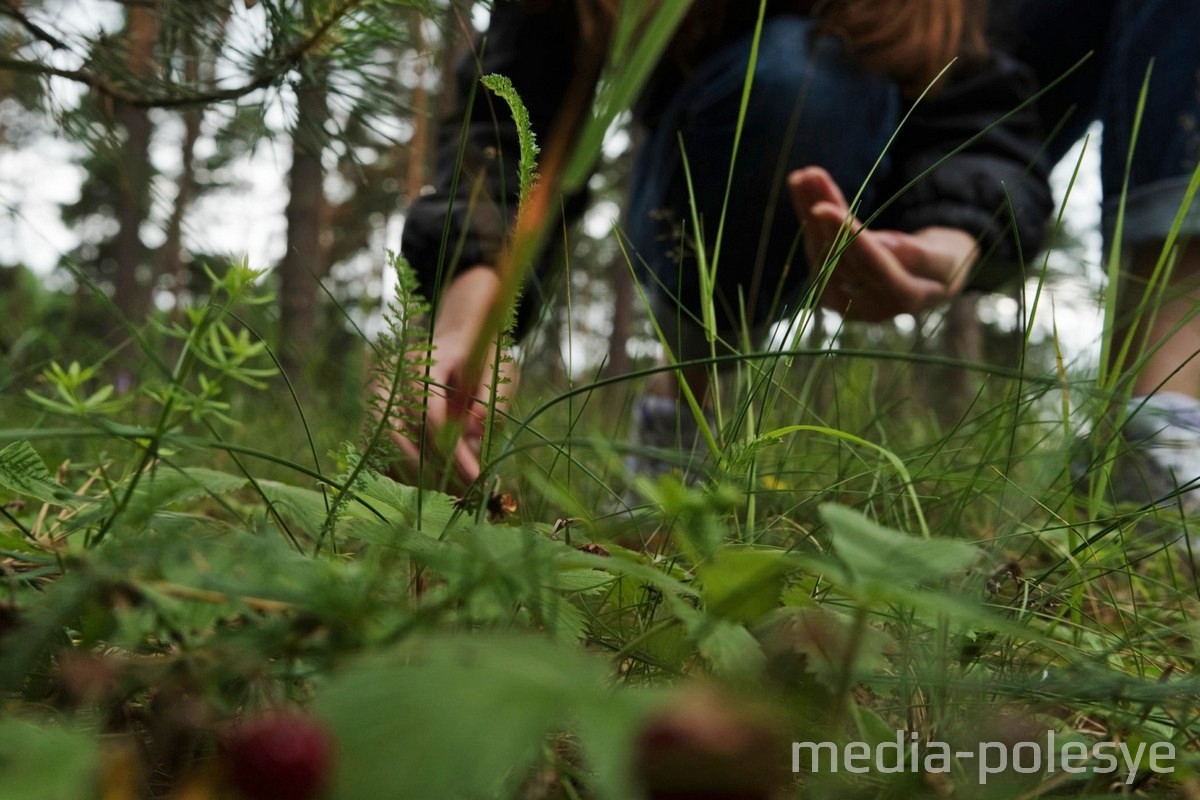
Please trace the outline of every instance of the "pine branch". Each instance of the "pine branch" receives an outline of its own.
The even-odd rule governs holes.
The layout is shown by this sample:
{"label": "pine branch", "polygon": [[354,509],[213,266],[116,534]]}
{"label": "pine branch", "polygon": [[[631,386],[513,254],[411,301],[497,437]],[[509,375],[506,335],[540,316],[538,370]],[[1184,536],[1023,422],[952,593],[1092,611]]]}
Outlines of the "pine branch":
{"label": "pine branch", "polygon": [[[88,69],[66,69],[27,60],[0,57],[0,70],[67,79],[84,85],[100,94],[127,105],[140,108],[176,108],[205,105],[234,100],[274,84],[286,73],[302,64],[311,54],[324,44],[326,37],[346,17],[367,0],[346,0],[337,6],[304,37],[268,67],[243,84],[230,88],[193,91],[186,93],[144,93]],[[43,35],[34,34],[39,40],[54,45],[54,41],[67,50],[66,45],[41,29],[14,9],[5,6],[1,11],[20,22],[24,20]]]}
{"label": "pine branch", "polygon": [[15,20],[38,41],[48,44],[56,50],[72,51],[70,47],[62,40],[56,37],[34,22],[17,7],[10,3],[0,6],[0,16],[5,16]]}
{"label": "pine branch", "polygon": [[87,70],[76,70],[60,68],[40,63],[0,57],[0,70],[49,77],[60,77],[82,84],[105,96],[130,106],[145,108],[174,108],[208,104],[236,99],[257,90],[271,85],[283,73],[266,73],[243,85],[228,89],[169,96],[154,96],[141,94],[111,82],[103,76]]}

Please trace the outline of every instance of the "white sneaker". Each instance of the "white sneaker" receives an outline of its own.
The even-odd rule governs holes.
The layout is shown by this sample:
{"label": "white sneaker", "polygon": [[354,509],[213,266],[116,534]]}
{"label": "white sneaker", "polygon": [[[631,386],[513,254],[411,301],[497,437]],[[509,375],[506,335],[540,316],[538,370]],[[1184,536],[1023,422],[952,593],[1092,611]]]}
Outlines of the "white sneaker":
{"label": "white sneaker", "polygon": [[1200,512],[1200,400],[1180,393],[1167,392],[1129,400],[1129,418],[1121,434],[1130,447],[1129,455],[1114,473],[1114,492],[1119,499],[1129,499],[1161,506],[1181,504],[1186,514]]}

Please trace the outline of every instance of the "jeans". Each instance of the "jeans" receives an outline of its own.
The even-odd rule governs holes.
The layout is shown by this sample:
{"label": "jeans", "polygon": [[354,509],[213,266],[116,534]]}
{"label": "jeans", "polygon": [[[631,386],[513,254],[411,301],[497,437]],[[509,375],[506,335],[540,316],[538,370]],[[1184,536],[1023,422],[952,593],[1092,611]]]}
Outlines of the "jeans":
{"label": "jeans", "polygon": [[[1050,155],[1057,161],[1095,119],[1104,124],[1101,152],[1105,233],[1112,238],[1131,141],[1134,145],[1123,237],[1128,244],[1148,243],[1165,240],[1184,201],[1186,187],[1200,160],[1200,3],[1196,0],[1007,0],[1015,30],[1014,54],[1035,69],[1043,86],[1063,76],[1076,62],[1093,52],[1085,64],[1046,93],[1038,103],[1047,131],[1061,124],[1062,130],[1050,143]],[[1144,80],[1153,61],[1143,120],[1134,140],[1134,122]],[[1193,203],[1181,233],[1188,235],[1200,234],[1200,203]]]}
{"label": "jeans", "polygon": [[[645,140],[634,164],[627,230],[645,281],[656,296],[660,323],[677,329],[700,317],[701,302],[693,209],[709,262],[717,260],[714,300],[719,330],[727,333],[745,324],[760,329],[780,315],[805,290],[807,273],[799,240],[799,224],[784,183],[790,170],[814,164],[827,169],[851,199],[861,187],[862,210],[869,211],[873,199],[869,175],[899,123],[900,93],[889,79],[863,71],[846,55],[836,38],[814,36],[814,22],[806,17],[787,15],[771,18],[764,24],[742,136],[729,180],[735,132],[752,45],[751,35],[730,43],[705,60],[672,99]],[[723,206],[728,208],[716,250]],[[690,190],[681,145],[691,177]]]}

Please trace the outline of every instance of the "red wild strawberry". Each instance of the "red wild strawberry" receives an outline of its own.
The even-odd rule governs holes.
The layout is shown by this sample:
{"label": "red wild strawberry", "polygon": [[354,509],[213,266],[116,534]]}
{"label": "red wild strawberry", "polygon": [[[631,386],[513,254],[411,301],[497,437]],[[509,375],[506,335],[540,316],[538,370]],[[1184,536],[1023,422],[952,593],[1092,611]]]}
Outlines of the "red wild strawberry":
{"label": "red wild strawberry", "polygon": [[712,687],[693,685],[683,690],[672,705],[664,708],[649,719],[638,737],[635,754],[635,774],[649,800],[768,800],[781,796],[788,780],[786,734],[772,712]]}
{"label": "red wild strawberry", "polygon": [[224,742],[224,758],[234,787],[249,800],[310,800],[319,796],[328,786],[332,764],[332,748],[329,736],[323,727],[311,718],[287,712],[275,712],[240,723]]}

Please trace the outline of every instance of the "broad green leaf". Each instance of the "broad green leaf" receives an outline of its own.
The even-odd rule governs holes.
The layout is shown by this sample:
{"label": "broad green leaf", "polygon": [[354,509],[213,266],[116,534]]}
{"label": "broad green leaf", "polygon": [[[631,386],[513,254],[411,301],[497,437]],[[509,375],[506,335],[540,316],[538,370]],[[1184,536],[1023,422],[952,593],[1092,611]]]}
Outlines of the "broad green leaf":
{"label": "broad green leaf", "polygon": [[[389,518],[402,520],[414,528],[418,527],[417,511],[420,507],[420,531],[435,536],[455,530],[462,530],[473,524],[473,518],[456,507],[455,498],[445,493],[404,485],[378,473],[368,472],[362,476],[359,496],[375,510]],[[376,519],[370,510],[357,503],[351,505],[350,514],[356,517]],[[396,514],[388,513],[390,507]]]}
{"label": "broad green leaf", "polygon": [[836,690],[848,669],[855,679],[876,674],[888,667],[887,654],[895,651],[895,643],[888,635],[874,628],[864,619],[859,630],[855,632],[853,620],[820,607],[802,607],[779,609],[756,630],[768,657],[784,666],[794,659],[797,667],[814,676],[829,689]]}
{"label": "broad green leaf", "polygon": [[[576,720],[612,703],[613,695],[606,685],[607,666],[571,648],[538,638],[476,634],[470,637],[442,638],[413,642],[388,656],[363,661],[341,674],[318,694],[316,710],[329,724],[340,744],[334,798],[347,800],[372,797],[467,798],[510,796],[539,754],[548,733],[564,730]],[[607,736],[620,739],[621,721],[611,721]],[[624,725],[631,729],[637,720],[631,717]]]}
{"label": "broad green leaf", "polygon": [[[243,596],[291,603],[303,607],[315,606],[323,596],[322,589],[336,583],[338,570],[350,570],[354,567],[318,558],[311,558],[296,552],[280,537],[273,535],[256,535],[240,531],[171,542],[162,538],[149,539],[147,545],[157,548],[156,564],[148,565],[169,583],[227,595],[233,605]],[[181,625],[193,611],[178,609]],[[203,620],[205,613],[201,611],[197,619]],[[163,607],[170,611],[170,602]]]}
{"label": "broad green leaf", "polygon": [[658,665],[669,671],[684,672],[689,662],[694,661],[697,653],[697,646],[683,625],[675,624],[659,628],[640,638],[636,653],[638,658],[645,659],[648,663]]}
{"label": "broad green leaf", "polygon": [[883,719],[878,713],[863,705],[854,703],[852,709],[859,736],[859,740],[865,742],[872,747],[882,743],[895,741],[896,735],[896,726]]}
{"label": "broad green leaf", "polygon": [[698,596],[698,591],[678,578],[652,564],[643,562],[639,557],[619,552],[615,547],[610,558],[572,550],[568,550],[558,557],[557,563],[563,568],[570,567],[592,568],[606,572],[618,577],[624,577],[639,581],[666,593],[683,596]]}
{"label": "broad green leaf", "polygon": [[661,507],[664,520],[668,520],[675,534],[674,543],[678,544],[686,557],[695,564],[711,558],[719,551],[727,534],[725,514],[738,506],[741,497],[738,492],[727,486],[718,486],[702,490],[687,486],[673,475],[662,475],[655,481],[643,476],[637,482],[640,491],[650,503]]}
{"label": "broad green leaf", "polygon": [[348,539],[391,548],[397,548],[422,559],[428,559],[445,547],[434,537],[406,526],[383,520],[352,517],[342,521],[338,529],[340,535]]}
{"label": "broad green leaf", "polygon": [[567,644],[576,643],[583,639],[588,632],[589,622],[584,612],[568,600],[553,594],[550,594],[543,598],[539,611],[547,632],[557,641]]}
{"label": "broad green leaf", "polygon": [[736,622],[751,623],[779,606],[785,577],[791,567],[781,551],[725,548],[711,559],[697,568],[698,578],[703,588],[702,594],[709,612]]}
{"label": "broad green leaf", "polygon": [[599,592],[608,587],[616,578],[607,572],[591,569],[566,568],[549,577],[547,587],[566,592],[576,592],[588,594]]}
{"label": "broad green leaf", "polygon": [[315,534],[322,530],[328,511],[326,497],[320,492],[273,481],[259,481],[258,484],[268,502],[272,504],[277,513],[310,533]]}
{"label": "broad green leaf", "polygon": [[220,495],[235,491],[246,485],[246,477],[203,468],[175,469],[160,465],[152,475],[143,476],[136,492],[122,518],[124,525],[137,528],[145,524],[151,517],[171,504],[203,496]]}
{"label": "broad green leaf", "polygon": [[450,538],[452,542],[462,545],[459,555],[466,558],[468,563],[457,565],[474,577],[481,572],[489,572],[509,585],[523,585],[532,590],[537,590],[553,581],[561,570],[556,562],[558,556],[570,552],[565,546],[545,539],[529,529],[479,524]]}
{"label": "broad green leaf", "polygon": [[673,600],[671,604],[672,612],[678,617],[700,653],[708,662],[717,674],[732,678],[755,678],[761,673],[766,661],[761,645],[744,626],[701,612],[678,600]]}
{"label": "broad green leaf", "polygon": [[63,487],[56,483],[41,458],[29,442],[22,440],[14,443],[0,451],[0,486],[21,495],[32,497],[46,503],[57,505],[75,506],[79,499],[73,498]]}
{"label": "broad green leaf", "polygon": [[0,797],[24,800],[76,800],[94,796],[100,761],[98,745],[94,738],[55,727],[42,727],[14,718],[0,720]]}
{"label": "broad green leaf", "polygon": [[833,533],[833,551],[849,572],[852,580],[862,588],[875,584],[905,587],[925,583],[933,583],[964,570],[978,558],[980,551],[971,543],[950,539],[927,539],[914,537],[882,526],[854,510],[833,504],[821,505],[820,514]]}
{"label": "broad green leaf", "polygon": [[19,535],[0,532],[0,551],[18,552],[24,554],[37,554],[44,552],[28,540]]}

